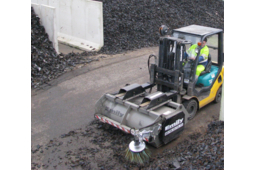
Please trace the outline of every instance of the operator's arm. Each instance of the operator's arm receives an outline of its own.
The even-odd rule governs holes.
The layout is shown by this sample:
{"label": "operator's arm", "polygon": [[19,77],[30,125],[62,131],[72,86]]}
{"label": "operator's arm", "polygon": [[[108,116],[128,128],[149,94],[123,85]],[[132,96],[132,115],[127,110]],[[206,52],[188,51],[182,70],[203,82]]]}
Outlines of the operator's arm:
{"label": "operator's arm", "polygon": [[200,54],[202,56],[199,56],[198,62],[200,62],[204,60],[207,60],[208,58],[209,53],[209,49],[206,45],[205,47],[201,49]]}
{"label": "operator's arm", "polygon": [[197,46],[197,44],[193,44],[187,51],[188,52],[184,52],[184,57],[186,60],[189,56],[189,59],[195,60],[196,57],[193,57],[197,55],[193,53],[195,53],[195,50]]}
{"label": "operator's arm", "polygon": [[198,62],[200,62],[204,60],[205,58],[203,56],[199,56]]}

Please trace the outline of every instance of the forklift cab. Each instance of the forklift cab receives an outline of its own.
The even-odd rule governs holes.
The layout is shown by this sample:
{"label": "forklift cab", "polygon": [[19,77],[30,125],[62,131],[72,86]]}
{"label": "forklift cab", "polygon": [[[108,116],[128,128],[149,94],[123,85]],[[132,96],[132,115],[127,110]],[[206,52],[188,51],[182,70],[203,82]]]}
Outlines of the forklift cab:
{"label": "forklift cab", "polygon": [[[185,48],[186,52],[190,47],[190,46],[194,44],[198,44],[198,47],[195,52],[197,54],[195,60],[188,60],[186,64],[190,63],[192,68],[190,74],[185,74],[187,70],[184,65],[182,72],[184,73],[184,87],[188,88],[187,89],[187,94],[190,96],[199,96],[209,91],[216,80],[222,68],[223,64],[223,30],[214,28],[196,25],[190,25],[190,26],[174,29],[171,36],[177,38],[183,39],[192,43],[185,44]],[[204,71],[200,75],[197,80],[197,82],[195,78],[197,65],[199,65],[198,60],[201,48],[201,41],[202,43],[206,37],[208,42],[206,44],[209,49],[208,63],[207,64]]]}

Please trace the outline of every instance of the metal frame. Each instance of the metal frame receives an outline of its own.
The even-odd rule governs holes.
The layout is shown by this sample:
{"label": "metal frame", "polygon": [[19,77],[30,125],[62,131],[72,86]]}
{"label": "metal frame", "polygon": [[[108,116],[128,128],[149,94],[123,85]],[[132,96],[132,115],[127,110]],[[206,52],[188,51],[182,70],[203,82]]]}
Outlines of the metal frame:
{"label": "metal frame", "polygon": [[[181,27],[183,28],[174,29],[172,33],[177,32],[184,34],[191,35],[200,36],[201,38],[201,42],[207,37],[209,37],[216,34],[218,35],[218,64],[213,63],[213,65],[217,65],[219,68],[219,70],[216,76],[217,78],[220,73],[221,68],[222,69],[224,59],[223,58],[223,30],[221,29],[215,29],[215,31],[210,32],[206,34],[197,34],[189,32],[181,31],[179,30],[184,28],[186,27]],[[214,80],[210,86],[206,87],[201,87],[203,88],[199,91],[198,92],[195,88],[195,84],[194,79],[195,81],[195,76],[196,72],[194,70],[192,78],[193,76],[192,82],[189,83],[188,88],[189,89],[194,89],[192,90],[188,90],[188,95],[193,96],[198,96],[202,94],[204,92],[209,91],[212,87],[216,80],[215,78]],[[195,63],[195,68],[198,64],[198,58],[196,58]],[[201,49],[199,47],[199,52],[198,52],[199,54]],[[202,28],[204,26],[198,26]],[[212,47],[215,48],[217,47]]]}

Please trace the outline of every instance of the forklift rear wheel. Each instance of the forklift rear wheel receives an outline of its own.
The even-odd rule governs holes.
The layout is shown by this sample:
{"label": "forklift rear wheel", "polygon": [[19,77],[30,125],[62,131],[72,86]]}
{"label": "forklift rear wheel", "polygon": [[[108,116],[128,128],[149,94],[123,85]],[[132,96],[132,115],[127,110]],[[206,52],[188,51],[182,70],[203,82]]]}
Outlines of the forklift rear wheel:
{"label": "forklift rear wheel", "polygon": [[222,87],[220,87],[217,92],[216,95],[214,102],[217,103],[221,101],[222,89]]}
{"label": "forklift rear wheel", "polygon": [[183,102],[184,107],[185,107],[189,114],[188,120],[190,120],[194,118],[196,114],[197,110],[197,101],[193,99]]}

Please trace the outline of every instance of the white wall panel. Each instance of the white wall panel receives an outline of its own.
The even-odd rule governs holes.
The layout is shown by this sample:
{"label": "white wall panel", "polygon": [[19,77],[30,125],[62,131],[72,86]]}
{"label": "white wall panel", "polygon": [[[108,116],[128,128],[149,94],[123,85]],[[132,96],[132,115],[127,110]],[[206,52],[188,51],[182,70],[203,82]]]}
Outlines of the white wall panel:
{"label": "white wall panel", "polygon": [[56,14],[56,8],[44,5],[41,5],[41,8],[42,22],[45,28],[45,29],[48,34],[49,38],[52,42],[55,49],[57,53],[59,53],[58,44],[57,35],[57,31]]}
{"label": "white wall panel", "polygon": [[[73,0],[72,7],[72,25],[71,31],[72,29],[72,35],[75,37],[79,37],[84,39],[86,38],[84,29],[85,30],[86,29],[85,24],[86,19],[88,19],[86,15],[84,15],[86,10],[85,9],[85,3],[80,3],[80,0]],[[82,10],[83,9],[85,10]]]}
{"label": "white wall panel", "polygon": [[31,6],[33,7],[36,14],[36,15],[40,17],[40,24],[44,26],[46,32],[47,32],[49,40],[53,43],[53,47],[54,47],[57,53],[59,53],[58,45],[57,34],[56,14],[56,8],[45,5],[41,5],[32,3]]}
{"label": "white wall panel", "polygon": [[63,33],[64,34],[73,35],[71,34],[72,32],[71,28],[72,26],[72,20],[71,22],[72,17],[71,2],[73,1],[67,0],[60,0],[59,3],[59,32]]}
{"label": "white wall panel", "polygon": [[37,3],[40,4],[49,5],[49,1],[51,0],[37,0]]}
{"label": "white wall panel", "polygon": [[48,5],[56,8],[56,17],[57,25],[57,29],[59,32],[59,0],[49,0],[48,3]]}
{"label": "white wall panel", "polygon": [[31,3],[36,4],[38,4],[38,0],[31,0]]}
{"label": "white wall panel", "polygon": [[103,34],[103,14],[102,3],[100,2],[88,0],[32,0],[32,2],[36,2],[40,4],[43,4],[55,7],[56,11],[57,25],[56,25],[58,32],[58,40],[61,42],[72,45],[85,50],[90,50],[94,48],[98,50],[104,45]]}
{"label": "white wall panel", "polygon": [[[104,26],[100,24],[104,23],[103,22],[103,18],[101,16],[101,11],[104,11],[100,8],[102,8],[101,4],[97,3],[87,3],[86,6],[86,10],[85,10],[87,14],[86,15],[88,19],[85,21],[87,21],[86,28],[86,40],[91,41],[97,40],[96,43],[100,44],[100,41],[102,41],[100,35],[101,37],[101,32],[102,30],[98,28],[100,28]],[[95,13],[94,14],[94,15],[91,14]]]}

